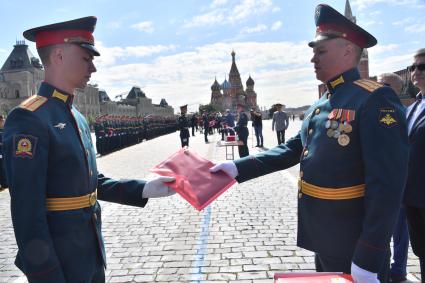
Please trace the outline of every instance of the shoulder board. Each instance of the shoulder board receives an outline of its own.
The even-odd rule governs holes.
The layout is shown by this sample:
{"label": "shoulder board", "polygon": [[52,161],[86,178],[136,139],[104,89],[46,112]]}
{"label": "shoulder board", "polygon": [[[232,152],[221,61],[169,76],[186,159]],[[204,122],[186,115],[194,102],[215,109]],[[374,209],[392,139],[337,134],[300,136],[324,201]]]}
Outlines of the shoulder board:
{"label": "shoulder board", "polygon": [[30,97],[22,102],[19,106],[19,107],[30,111],[33,112],[36,110],[45,103],[46,103],[48,99],[45,97],[37,95],[34,95]]}
{"label": "shoulder board", "polygon": [[353,82],[353,83],[357,85],[370,92],[372,92],[379,88],[383,86],[382,84],[372,80],[366,79],[360,79]]}

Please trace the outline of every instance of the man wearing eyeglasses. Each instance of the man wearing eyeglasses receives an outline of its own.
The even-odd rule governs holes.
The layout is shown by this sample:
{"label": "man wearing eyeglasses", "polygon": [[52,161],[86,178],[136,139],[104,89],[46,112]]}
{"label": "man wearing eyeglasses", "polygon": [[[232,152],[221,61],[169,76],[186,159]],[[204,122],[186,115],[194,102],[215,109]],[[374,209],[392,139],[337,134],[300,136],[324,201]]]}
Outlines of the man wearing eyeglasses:
{"label": "man wearing eyeglasses", "polygon": [[422,282],[424,282],[425,270],[425,189],[423,181],[423,171],[425,167],[425,160],[423,157],[425,154],[425,101],[422,96],[425,95],[425,47],[415,53],[413,57],[414,63],[408,67],[413,84],[420,90],[417,96],[417,100],[407,110],[407,115],[408,133],[410,149],[407,181],[405,191],[404,199],[412,249],[415,255],[419,256],[421,270]]}

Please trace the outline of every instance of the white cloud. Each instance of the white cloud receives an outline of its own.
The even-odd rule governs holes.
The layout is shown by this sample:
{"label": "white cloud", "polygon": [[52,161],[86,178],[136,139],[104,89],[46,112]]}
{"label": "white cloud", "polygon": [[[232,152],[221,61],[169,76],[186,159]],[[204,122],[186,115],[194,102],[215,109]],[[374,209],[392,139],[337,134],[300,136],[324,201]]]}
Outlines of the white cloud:
{"label": "white cloud", "polygon": [[272,30],[279,30],[282,26],[283,25],[281,21],[277,21],[273,23],[271,29]]}
{"label": "white cloud", "polygon": [[240,0],[237,4],[231,5],[225,5],[225,7],[216,8],[215,6],[212,10],[195,16],[191,19],[184,22],[183,27],[185,28],[189,28],[201,26],[206,26],[220,24],[220,25],[229,24],[239,23],[245,20],[254,15],[260,15],[274,10],[279,7],[274,6],[272,0]]}
{"label": "white cloud", "polygon": [[117,21],[110,21],[112,22],[108,22],[106,25],[107,28],[112,29],[118,29],[122,26],[121,22]]}
{"label": "white cloud", "polygon": [[379,3],[381,3],[400,6],[412,6],[418,8],[423,8],[423,5],[421,4],[421,0],[354,0],[353,2],[352,0],[352,5],[358,7],[359,11],[360,10],[366,9]]}
{"label": "white cloud", "polygon": [[96,57],[96,65],[100,67],[107,67],[115,64],[121,59],[131,58],[133,61],[137,58],[149,56],[167,51],[173,51],[178,47],[174,45],[160,45],[138,46],[116,47],[108,47],[104,46],[102,42],[100,40],[95,44],[102,56]]}
{"label": "white cloud", "polygon": [[142,31],[148,33],[152,33],[154,30],[153,23],[149,21],[143,21],[145,22],[140,22],[136,24],[131,25],[131,28],[138,29],[136,30]]}
{"label": "white cloud", "polygon": [[425,31],[425,23],[415,23],[415,24],[405,27],[405,31],[411,33],[419,33],[423,34]]}
{"label": "white cloud", "polygon": [[389,72],[393,72],[404,69],[405,68],[410,64],[412,59],[412,55],[403,53],[402,55],[387,56],[387,57],[379,59],[380,60],[374,60],[372,56],[371,55],[369,61],[370,67],[370,76],[378,75],[382,73]]}
{"label": "white cloud", "polygon": [[266,25],[262,24],[258,24],[257,26],[253,27],[244,27],[241,31],[242,35],[243,34],[257,33],[268,29]]}
{"label": "white cloud", "polygon": [[6,53],[8,51],[4,49],[0,49],[0,53]]}
{"label": "white cloud", "polygon": [[[209,103],[211,94],[211,86],[216,76],[220,84],[229,72],[231,64],[231,51],[236,50],[236,61],[244,86],[249,74],[255,81],[255,90],[258,95],[258,103],[262,106],[270,106],[278,100],[290,106],[298,106],[310,104],[317,98],[317,85],[309,58],[306,54],[310,54],[311,50],[305,42],[296,43],[286,42],[242,42],[240,43],[220,43],[198,47],[190,51],[169,55],[163,55],[150,62],[144,61],[140,63],[124,64],[111,64],[104,66],[98,66],[98,72],[93,75],[93,80],[112,97],[120,93],[129,91],[133,85],[143,86],[147,96],[157,103],[164,97],[174,107],[187,103],[194,105]],[[111,54],[120,49],[102,47]]]}
{"label": "white cloud", "polygon": [[405,18],[405,19],[393,22],[392,25],[397,26],[404,26],[404,25],[412,23],[414,20],[413,18],[409,17],[407,18]]}
{"label": "white cloud", "polygon": [[368,50],[370,56],[373,57],[383,54],[387,54],[392,51],[396,51],[399,50],[400,46],[398,44],[394,44],[382,45],[379,44],[374,47]]}
{"label": "white cloud", "polygon": [[217,6],[222,6],[226,4],[227,4],[228,0],[213,0],[213,1],[210,6],[212,8],[219,7]]}

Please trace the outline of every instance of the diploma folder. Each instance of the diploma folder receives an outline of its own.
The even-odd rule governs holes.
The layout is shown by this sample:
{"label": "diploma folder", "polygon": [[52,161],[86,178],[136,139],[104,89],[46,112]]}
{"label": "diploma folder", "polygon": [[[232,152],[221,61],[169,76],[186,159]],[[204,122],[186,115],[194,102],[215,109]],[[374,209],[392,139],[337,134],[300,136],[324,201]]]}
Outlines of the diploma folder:
{"label": "diploma folder", "polygon": [[186,150],[182,148],[165,160],[150,170],[150,171],[162,176],[172,176],[176,178],[176,181],[170,183],[169,187],[173,189],[199,211],[203,209],[219,196],[232,186],[237,181],[222,171],[212,173],[208,171],[215,164],[191,150]]}
{"label": "diploma folder", "polygon": [[292,273],[274,273],[274,283],[354,283],[354,281],[350,275],[341,273],[323,272],[313,272],[301,273],[296,272]]}

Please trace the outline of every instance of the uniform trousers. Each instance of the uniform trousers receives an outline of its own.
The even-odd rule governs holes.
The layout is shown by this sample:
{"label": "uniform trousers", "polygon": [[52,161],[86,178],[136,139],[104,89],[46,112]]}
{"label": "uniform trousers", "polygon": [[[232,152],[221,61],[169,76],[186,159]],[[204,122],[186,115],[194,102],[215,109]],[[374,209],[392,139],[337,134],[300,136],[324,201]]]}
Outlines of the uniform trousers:
{"label": "uniform trousers", "polygon": [[404,205],[400,209],[399,215],[394,231],[393,236],[393,240],[394,244],[393,247],[394,251],[393,256],[393,262],[391,265],[391,277],[393,280],[405,278],[407,274],[407,263],[409,243],[409,235],[407,225],[406,215]]}
{"label": "uniform trousers", "polygon": [[[315,253],[315,266],[317,272],[342,272],[346,274],[351,274],[351,269],[352,259],[351,257],[343,258],[339,258],[325,255],[321,254]],[[390,252],[389,251],[381,269],[378,273],[378,278],[381,283],[387,283],[389,279]]]}

